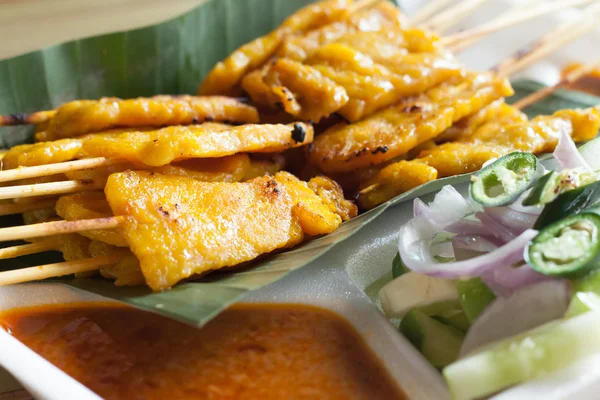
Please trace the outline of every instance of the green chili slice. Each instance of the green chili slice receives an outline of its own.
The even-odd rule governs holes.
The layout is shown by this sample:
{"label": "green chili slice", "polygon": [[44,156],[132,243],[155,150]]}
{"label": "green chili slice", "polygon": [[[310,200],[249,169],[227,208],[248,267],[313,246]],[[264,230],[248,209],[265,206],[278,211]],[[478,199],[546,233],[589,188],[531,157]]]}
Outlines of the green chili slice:
{"label": "green chili slice", "polygon": [[600,254],[600,216],[597,209],[589,209],[577,214],[569,216],[546,227],[530,242],[525,252],[526,261],[533,269],[545,275],[558,276],[580,276],[585,274],[596,267]]}
{"label": "green chili slice", "polygon": [[472,199],[486,207],[494,207],[506,205],[511,203],[520,195],[532,185],[538,176],[538,172],[540,168],[537,157],[531,153],[521,152],[514,152],[500,158],[482,169],[472,177],[472,181],[470,187],[470,194]]}
{"label": "green chili slice", "polygon": [[560,194],[551,202],[545,206],[534,225],[534,229],[540,230],[548,226],[553,223],[571,215],[577,214],[593,205],[600,200],[600,182],[598,181],[592,183]]}

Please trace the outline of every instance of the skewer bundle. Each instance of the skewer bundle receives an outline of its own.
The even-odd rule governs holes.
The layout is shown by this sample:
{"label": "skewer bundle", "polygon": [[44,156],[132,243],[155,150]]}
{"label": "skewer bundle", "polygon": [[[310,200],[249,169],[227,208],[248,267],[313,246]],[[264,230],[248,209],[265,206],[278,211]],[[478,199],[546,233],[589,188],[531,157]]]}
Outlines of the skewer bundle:
{"label": "skewer bundle", "polygon": [[[502,103],[513,92],[506,77],[536,60],[540,51],[550,52],[548,37],[532,50],[500,65],[496,72],[478,73],[466,70],[448,50],[469,38],[463,33],[443,39],[414,25],[428,25],[440,33],[483,1],[471,1],[436,15],[433,6],[414,23],[386,2],[327,0],[302,9],[269,34],[243,46],[214,68],[200,87],[198,96],[165,96],[125,100],[110,98],[72,102],[50,111],[0,117],[0,124],[37,124],[36,143],[14,147],[3,154],[3,169],[0,173],[0,215],[23,213],[30,225],[0,229],[0,241],[23,239],[32,243],[0,250],[0,259],[50,250],[61,250],[67,262],[0,273],[0,285],[77,273],[100,272],[120,285],[148,284],[154,291],[167,289],[181,280],[246,263],[263,254],[297,245],[308,238],[330,233],[358,212],[334,180],[319,175],[324,173],[359,191],[359,204],[367,209],[436,177],[477,169],[488,159],[513,150],[548,151],[556,144],[552,132],[568,129],[575,139],[586,140],[597,131],[600,119],[597,110],[567,111],[529,121],[515,108]],[[528,10],[528,18],[585,1],[557,2],[551,7]],[[303,164],[295,173],[306,178],[306,182],[283,170],[287,161]],[[492,26],[479,28],[480,36],[511,24],[506,18]],[[244,93],[250,96],[250,104],[238,96]],[[289,158],[305,156],[304,163]],[[531,129],[538,134],[523,138]]]}

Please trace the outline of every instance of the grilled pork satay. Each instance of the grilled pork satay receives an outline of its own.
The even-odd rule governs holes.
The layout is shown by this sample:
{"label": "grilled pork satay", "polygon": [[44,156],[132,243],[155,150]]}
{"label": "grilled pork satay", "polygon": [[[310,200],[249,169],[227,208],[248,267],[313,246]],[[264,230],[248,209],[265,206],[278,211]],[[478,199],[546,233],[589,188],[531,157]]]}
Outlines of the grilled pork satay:
{"label": "grilled pork satay", "polygon": [[[56,211],[59,216],[66,220],[75,220],[97,218],[103,218],[112,216],[112,212],[102,192],[97,191],[95,192],[84,192],[59,198],[56,205]],[[128,247],[127,243],[121,234],[113,230],[99,230],[93,231],[82,232],[81,235],[89,239],[105,243],[119,247]]]}
{"label": "grilled pork satay", "polygon": [[317,122],[339,110],[348,102],[349,98],[344,88],[311,67],[290,59],[275,59],[264,68],[252,72],[245,76],[242,83],[244,90],[252,97],[253,101],[264,106],[280,109],[300,120]]}
{"label": "grilled pork satay", "polygon": [[78,138],[69,139],[16,146],[7,152],[3,160],[3,169],[59,163],[92,156],[99,156],[126,161],[141,162],[150,166],[160,166],[169,164],[173,161],[189,158],[217,158],[243,152],[273,153],[310,143],[313,137],[313,127],[307,124],[299,123],[287,125],[246,125],[233,127],[228,125],[212,123],[207,123],[200,125],[167,127],[159,130],[133,131],[116,130],[105,133],[91,134]]}
{"label": "grilled pork satay", "polygon": [[[316,50],[324,45],[349,37],[353,37],[360,33],[393,32],[398,35],[404,36],[404,29],[409,25],[407,19],[395,6],[388,2],[379,2],[376,6],[352,14],[349,18],[323,26],[301,35],[288,36],[282,42],[276,54],[280,58],[288,58],[298,61],[302,61],[309,57]],[[412,40],[412,35],[402,38],[406,43],[403,47],[416,49],[417,42]],[[417,48],[424,49],[426,45],[422,44]],[[408,27],[407,32],[413,31]],[[395,43],[399,42],[396,38]]]}
{"label": "grilled pork satay", "polygon": [[473,113],[501,97],[513,94],[508,81],[489,75],[472,75],[460,84],[444,84],[415,99],[381,111],[357,123],[334,126],[316,138],[309,152],[310,162],[321,170],[330,173],[346,172],[382,163],[405,154],[413,148],[422,143],[434,138],[460,119]]}
{"label": "grilled pork satay", "polygon": [[0,117],[0,125],[31,123],[39,123],[36,135],[37,141],[47,141],[74,137],[118,127],[143,127],[147,126],[158,127],[169,125],[184,125],[197,124],[206,121],[216,121],[234,123],[258,123],[258,113],[256,109],[239,99],[217,96],[206,97],[180,96],[169,96],[163,95],[149,98],[138,98],[134,99],[102,98],[98,100],[79,100],[66,103],[53,111],[44,111],[28,115],[8,116]]}
{"label": "grilled pork satay", "polygon": [[419,94],[441,82],[455,76],[459,76],[463,73],[461,64],[447,55],[432,53],[411,53],[386,64],[374,62],[373,58],[347,45],[339,43],[332,43],[318,49],[306,62],[323,75],[344,88],[349,96],[349,101],[337,112],[350,121],[356,121],[376,111],[396,103],[406,97]]}
{"label": "grilled pork satay", "polygon": [[[145,284],[145,280],[140,267],[139,262],[132,252],[128,252],[123,258],[113,265],[101,268],[99,271],[103,277],[113,280],[116,286],[140,286]],[[91,241],[88,248],[91,257],[96,257],[112,255],[118,252],[122,252],[122,249],[107,244],[102,242],[95,241]]]}
{"label": "grilled pork satay", "polygon": [[[582,110],[561,110],[550,116],[539,116],[529,121],[523,121],[501,127],[495,120],[479,127],[475,132],[458,141],[445,143],[424,152],[415,160],[401,162],[387,166],[372,180],[373,184],[362,190],[359,195],[358,202],[364,209],[369,209],[400,194],[437,177],[445,177],[479,170],[486,161],[518,150],[527,152],[540,153],[551,151],[555,148],[561,131],[567,131],[575,141],[586,141],[595,137],[600,127],[600,114],[596,108]],[[402,182],[389,179],[397,171],[401,171],[402,176],[418,177],[420,178]]]}
{"label": "grilled pork satay", "polygon": [[138,162],[151,166],[161,166],[169,164],[175,161],[194,158],[216,158],[238,153],[274,153],[305,145],[312,142],[314,132],[311,125],[300,123],[285,125],[247,125],[215,129],[206,126],[174,127],[169,127],[153,131],[124,133],[116,135],[95,135],[84,142],[83,147],[84,151],[91,156],[101,157]]}
{"label": "grilled pork satay", "polygon": [[435,139],[437,143],[442,143],[450,141],[464,140],[470,136],[485,124],[489,126],[490,123],[495,122],[498,127],[521,122],[525,122],[528,120],[526,115],[518,109],[505,103],[504,99],[500,99],[483,108],[476,113],[466,117],[456,123],[441,134]]}
{"label": "grilled pork satay", "polygon": [[[249,180],[258,176],[273,175],[281,169],[282,163],[265,160],[251,160],[247,154],[237,154],[232,156],[214,159],[200,159],[188,160],[155,168],[142,168],[147,171],[166,175],[183,176],[205,182],[237,182]],[[60,197],[55,205],[56,214],[67,221],[108,217],[113,215],[103,193],[98,191],[84,192]],[[67,174],[67,178],[91,180],[99,187],[104,187],[110,174],[135,169],[136,165],[126,163],[108,168],[84,171]],[[93,240],[120,247],[126,247],[127,244],[120,234],[111,230],[81,232],[81,235]]]}
{"label": "grilled pork satay", "polygon": [[237,265],[278,249],[290,247],[303,241],[306,235],[313,236],[330,233],[338,227],[344,218],[357,214],[354,205],[339,196],[340,189],[330,190],[336,185],[324,177],[328,185],[324,186],[319,182],[302,182],[290,174],[282,172],[272,177],[260,177],[244,183],[213,183],[199,182],[188,178],[132,171],[111,175],[104,191],[114,214],[124,219],[119,228],[139,261],[147,284],[154,290],[167,289],[182,279],[209,271]]}
{"label": "grilled pork satay", "polygon": [[286,19],[278,28],[266,35],[258,38],[240,47],[224,60],[218,63],[209,73],[202,83],[198,91],[199,95],[235,95],[239,89],[238,85],[245,74],[261,66],[274,55],[282,41],[286,36],[301,34],[332,22],[347,19],[349,15],[349,5],[353,2],[350,0],[330,0],[318,2],[305,7]]}
{"label": "grilled pork satay", "polygon": [[[311,51],[310,55],[302,62],[289,59],[277,59],[244,77],[241,85],[255,103],[272,108],[279,107],[300,119],[317,121],[337,111],[349,121],[355,121],[375,111],[395,103],[404,97],[418,94],[444,80],[461,74],[461,67],[450,55],[437,52],[407,53],[405,39],[407,35],[388,31],[376,32],[360,32],[345,36]],[[419,43],[426,42],[422,32]]]}

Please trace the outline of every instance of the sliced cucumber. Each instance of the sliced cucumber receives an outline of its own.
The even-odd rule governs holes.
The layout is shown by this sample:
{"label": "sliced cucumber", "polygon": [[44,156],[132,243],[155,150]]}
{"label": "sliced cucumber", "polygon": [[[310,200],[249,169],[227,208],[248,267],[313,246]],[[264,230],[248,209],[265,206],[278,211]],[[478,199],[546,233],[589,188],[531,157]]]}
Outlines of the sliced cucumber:
{"label": "sliced cucumber", "polygon": [[383,310],[386,315],[391,318],[397,318],[401,317],[412,308],[424,306],[429,304],[458,299],[458,292],[454,281],[445,279],[437,278],[413,272],[408,272],[395,279],[382,288],[379,294]]}
{"label": "sliced cucumber", "polygon": [[600,138],[596,138],[588,142],[583,145],[578,149],[580,153],[593,171],[600,171]]}
{"label": "sliced cucumber", "polygon": [[600,295],[593,292],[578,292],[573,295],[569,307],[565,315],[568,319],[569,318],[585,313],[589,311],[596,311],[600,310]]}
{"label": "sliced cucumber", "polygon": [[469,328],[471,324],[469,320],[462,309],[458,307],[458,309],[449,310],[445,312],[438,315],[434,315],[431,317],[445,324],[453,327],[464,333],[466,333]]}
{"label": "sliced cucumber", "polygon": [[468,320],[472,323],[479,315],[495,298],[495,296],[485,283],[484,284],[480,278],[475,278],[467,280],[458,280],[456,284],[459,295],[459,299],[463,310]]}
{"label": "sliced cucumber", "polygon": [[572,317],[589,311],[600,310],[600,270],[597,269],[582,277],[571,280],[573,290],[574,294],[566,314],[567,317]]}
{"label": "sliced cucumber", "polygon": [[434,367],[442,368],[456,360],[458,355],[464,334],[456,329],[440,322],[420,311],[416,310],[411,310],[402,320],[400,326],[400,331],[423,355]]}
{"label": "sliced cucumber", "polygon": [[451,300],[449,301],[443,301],[416,308],[416,310],[422,312],[431,317],[447,325],[449,325],[465,333],[471,325],[465,314],[458,300]]}
{"label": "sliced cucumber", "polygon": [[489,395],[511,386],[561,369],[592,354],[600,352],[600,312],[589,312],[570,319],[551,322],[540,327],[484,347],[481,351],[454,363],[445,368],[443,373],[454,399],[475,399]]}

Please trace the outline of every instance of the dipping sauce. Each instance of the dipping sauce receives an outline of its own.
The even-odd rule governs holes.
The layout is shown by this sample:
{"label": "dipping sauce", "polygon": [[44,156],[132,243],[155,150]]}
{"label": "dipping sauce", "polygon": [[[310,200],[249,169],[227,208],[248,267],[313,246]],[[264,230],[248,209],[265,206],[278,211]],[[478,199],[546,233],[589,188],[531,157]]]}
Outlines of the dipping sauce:
{"label": "dipping sauce", "polygon": [[106,399],[286,399],[406,399],[360,337],[347,321],[327,310],[303,305],[273,305],[249,304],[232,306],[200,330],[175,321],[129,307],[111,304],[54,305],[13,310],[0,316],[2,326],[21,341],[55,365]]}

